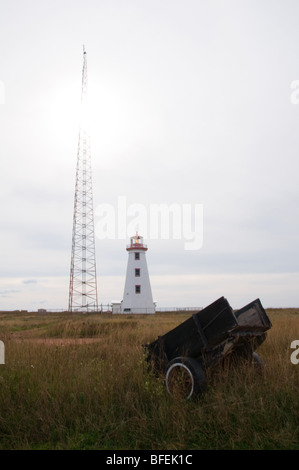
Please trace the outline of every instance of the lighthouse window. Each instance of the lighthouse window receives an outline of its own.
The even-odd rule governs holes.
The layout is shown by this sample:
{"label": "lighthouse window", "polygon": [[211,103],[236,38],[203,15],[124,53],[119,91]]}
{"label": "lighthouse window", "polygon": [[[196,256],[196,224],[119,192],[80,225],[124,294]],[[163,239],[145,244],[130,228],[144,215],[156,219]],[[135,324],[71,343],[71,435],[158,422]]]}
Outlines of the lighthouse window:
{"label": "lighthouse window", "polygon": [[135,251],[135,260],[139,260],[140,258],[140,253],[138,252],[136,253]]}
{"label": "lighthouse window", "polygon": [[135,277],[140,277],[140,270],[141,269],[137,268],[135,270]]}
{"label": "lighthouse window", "polygon": [[135,285],[135,292],[136,294],[140,294],[141,292],[141,286],[139,285]]}

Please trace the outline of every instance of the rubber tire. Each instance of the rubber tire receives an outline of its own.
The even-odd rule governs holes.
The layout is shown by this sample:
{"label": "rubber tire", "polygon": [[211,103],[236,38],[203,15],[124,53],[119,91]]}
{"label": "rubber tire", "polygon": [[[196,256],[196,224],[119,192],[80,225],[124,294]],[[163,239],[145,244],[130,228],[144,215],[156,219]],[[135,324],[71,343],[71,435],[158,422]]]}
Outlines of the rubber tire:
{"label": "rubber tire", "polygon": [[191,381],[191,389],[189,395],[183,398],[189,399],[192,397],[198,396],[204,393],[207,385],[206,380],[206,376],[202,367],[199,362],[192,358],[186,357],[177,357],[170,361],[167,367],[165,378],[166,388],[169,394],[172,395],[170,388],[170,375],[176,367],[184,368],[184,369],[190,377]]}
{"label": "rubber tire", "polygon": [[255,352],[253,352],[252,355],[252,363],[258,373],[262,373],[264,368],[264,363],[261,357]]}

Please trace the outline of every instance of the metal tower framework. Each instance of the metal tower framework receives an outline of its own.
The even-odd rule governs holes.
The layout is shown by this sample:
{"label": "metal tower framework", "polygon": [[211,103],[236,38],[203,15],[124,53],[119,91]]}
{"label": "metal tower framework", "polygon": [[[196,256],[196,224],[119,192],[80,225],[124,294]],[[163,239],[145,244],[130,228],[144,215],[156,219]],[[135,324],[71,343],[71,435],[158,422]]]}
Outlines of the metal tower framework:
{"label": "metal tower framework", "polygon": [[89,311],[98,311],[98,302],[95,249],[93,201],[92,180],[91,157],[87,118],[88,118],[87,101],[87,55],[83,45],[83,61],[82,82],[81,105],[81,120],[79,133],[77,159],[73,222],[71,266],[70,273],[69,298],[69,303],[68,308],[69,312],[78,311],[86,312]]}

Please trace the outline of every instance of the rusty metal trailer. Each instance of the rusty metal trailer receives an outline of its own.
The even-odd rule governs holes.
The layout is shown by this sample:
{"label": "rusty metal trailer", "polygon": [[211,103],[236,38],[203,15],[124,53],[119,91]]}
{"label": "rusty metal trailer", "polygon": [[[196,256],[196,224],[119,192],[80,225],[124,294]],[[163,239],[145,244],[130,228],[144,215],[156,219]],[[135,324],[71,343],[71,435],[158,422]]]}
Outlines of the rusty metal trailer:
{"label": "rusty metal trailer", "polygon": [[241,309],[234,312],[227,300],[223,296],[188,319],[150,344],[145,345],[148,363],[153,370],[164,375],[166,388],[170,394],[175,394],[179,389],[181,395],[188,399],[205,391],[207,385],[206,376],[207,369],[218,365],[225,359],[249,359],[258,364],[262,365],[262,360],[255,351],[266,338],[267,331],[272,325],[259,299],[255,300]]}

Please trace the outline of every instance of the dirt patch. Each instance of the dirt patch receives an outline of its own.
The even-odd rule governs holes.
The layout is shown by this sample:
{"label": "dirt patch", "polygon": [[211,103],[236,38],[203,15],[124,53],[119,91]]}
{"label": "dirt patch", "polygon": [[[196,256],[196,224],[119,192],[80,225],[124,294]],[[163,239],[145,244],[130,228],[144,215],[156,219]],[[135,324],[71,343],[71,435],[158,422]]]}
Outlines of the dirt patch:
{"label": "dirt patch", "polygon": [[101,340],[101,338],[22,338],[18,338],[14,337],[16,338],[11,338],[13,341],[18,342],[27,342],[25,343],[31,342],[36,344],[55,345],[70,345],[74,344],[76,345],[93,343],[102,341]]}

